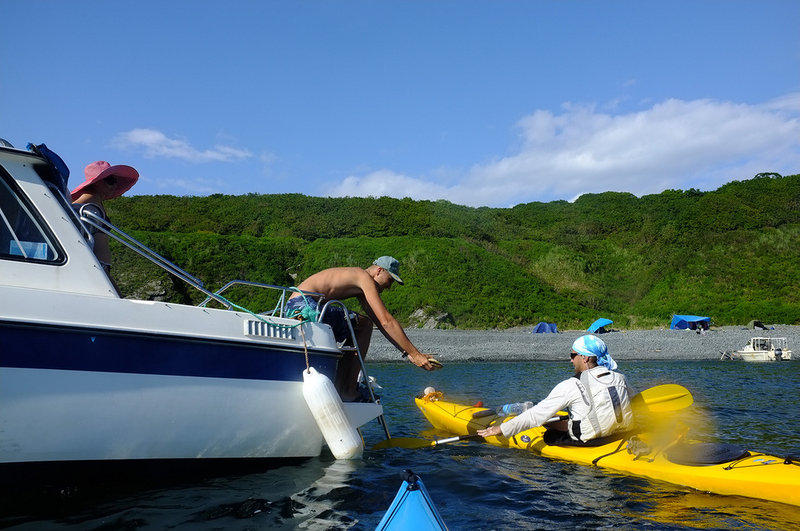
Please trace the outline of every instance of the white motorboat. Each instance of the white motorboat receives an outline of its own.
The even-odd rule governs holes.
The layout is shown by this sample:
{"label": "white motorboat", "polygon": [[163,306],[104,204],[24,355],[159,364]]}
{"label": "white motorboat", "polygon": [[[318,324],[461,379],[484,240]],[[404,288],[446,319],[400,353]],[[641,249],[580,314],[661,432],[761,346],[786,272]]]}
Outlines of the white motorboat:
{"label": "white motorboat", "polygon": [[[318,456],[325,439],[303,395],[303,372],[309,365],[333,381],[342,352],[327,324],[284,318],[281,310],[291,288],[247,283],[274,291],[277,309],[272,315],[255,313],[227,302],[221,291],[211,293],[201,282],[90,212],[76,213],[70,205],[64,174],[50,155],[30,146],[28,151],[13,148],[0,141],[0,464],[122,460],[261,458],[290,458]],[[92,251],[87,225],[95,226],[207,295],[200,306],[121,298]],[[385,426],[382,407],[370,390],[371,402],[342,404],[354,429],[376,418]],[[223,307],[208,307],[213,299]]]}
{"label": "white motorboat", "polygon": [[792,353],[788,346],[786,337],[752,337],[744,348],[728,353],[723,353],[721,359],[738,360],[750,362],[786,361],[791,360]]}

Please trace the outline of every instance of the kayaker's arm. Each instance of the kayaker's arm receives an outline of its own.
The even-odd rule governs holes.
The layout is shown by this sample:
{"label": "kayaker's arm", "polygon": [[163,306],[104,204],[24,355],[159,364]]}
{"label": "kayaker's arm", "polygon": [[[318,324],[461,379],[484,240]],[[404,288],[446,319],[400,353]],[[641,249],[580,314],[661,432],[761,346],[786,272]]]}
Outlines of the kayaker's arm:
{"label": "kayaker's arm", "polygon": [[531,408],[506,422],[482,430],[478,430],[478,434],[484,437],[502,435],[508,438],[530,428],[543,425],[554,417],[558,411],[565,409],[570,402],[570,398],[576,391],[576,384],[568,379],[557,384],[547,397]]}

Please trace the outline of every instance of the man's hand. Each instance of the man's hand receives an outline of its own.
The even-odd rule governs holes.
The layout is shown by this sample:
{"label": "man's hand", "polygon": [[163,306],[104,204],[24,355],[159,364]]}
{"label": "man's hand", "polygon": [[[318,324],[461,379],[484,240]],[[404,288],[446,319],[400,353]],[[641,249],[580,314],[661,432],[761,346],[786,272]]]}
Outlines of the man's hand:
{"label": "man's hand", "polygon": [[432,354],[415,353],[409,353],[408,358],[411,362],[417,366],[426,370],[430,371],[442,368],[442,364],[434,358]]}
{"label": "man's hand", "polygon": [[498,436],[502,434],[501,429],[499,425],[495,425],[484,429],[478,430],[477,434],[481,436],[481,437]]}

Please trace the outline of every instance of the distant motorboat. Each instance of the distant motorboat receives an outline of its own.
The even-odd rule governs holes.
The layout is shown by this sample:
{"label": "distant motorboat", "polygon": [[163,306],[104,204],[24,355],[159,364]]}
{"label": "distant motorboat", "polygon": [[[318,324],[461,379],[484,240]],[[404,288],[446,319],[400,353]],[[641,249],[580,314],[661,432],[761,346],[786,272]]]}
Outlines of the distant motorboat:
{"label": "distant motorboat", "polygon": [[721,359],[726,360],[739,360],[749,362],[787,361],[791,360],[792,353],[788,346],[786,337],[752,337],[744,348],[728,353],[723,353]]}

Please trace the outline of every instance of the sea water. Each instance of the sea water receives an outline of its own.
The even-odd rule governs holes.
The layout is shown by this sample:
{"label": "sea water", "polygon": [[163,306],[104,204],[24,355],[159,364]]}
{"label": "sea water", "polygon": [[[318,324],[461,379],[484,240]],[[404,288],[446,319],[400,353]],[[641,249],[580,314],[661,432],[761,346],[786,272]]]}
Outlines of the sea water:
{"label": "sea water", "polygon": [[[262,470],[219,472],[210,477],[192,478],[167,474],[143,485],[119,483],[114,477],[99,478],[93,485],[65,486],[54,492],[31,491],[24,504],[0,502],[0,527],[11,529],[86,529],[109,530],[145,529],[212,530],[303,529],[374,529],[399,488],[401,470],[411,469],[421,477],[450,530],[467,529],[798,529],[799,507],[739,497],[708,494],[661,482],[609,473],[598,469],[545,459],[528,452],[495,447],[472,441],[421,449],[370,449],[385,436],[378,422],[372,422],[362,430],[368,445],[361,460],[337,461],[324,449],[322,456]],[[692,434],[704,440],[727,442],[778,455],[800,454],[800,362],[749,364],[739,362],[687,361],[630,362],[619,367],[638,390],[665,383],[679,383],[692,391],[695,401],[687,418],[693,424]],[[566,362],[522,362],[450,363],[442,370],[430,374],[408,364],[370,364],[370,372],[381,385],[387,423],[393,436],[436,439],[447,434],[434,432],[414,404],[413,397],[429,385],[445,393],[447,399],[473,404],[481,401],[490,408],[508,402],[542,399],[557,382],[570,375],[571,365]]]}

